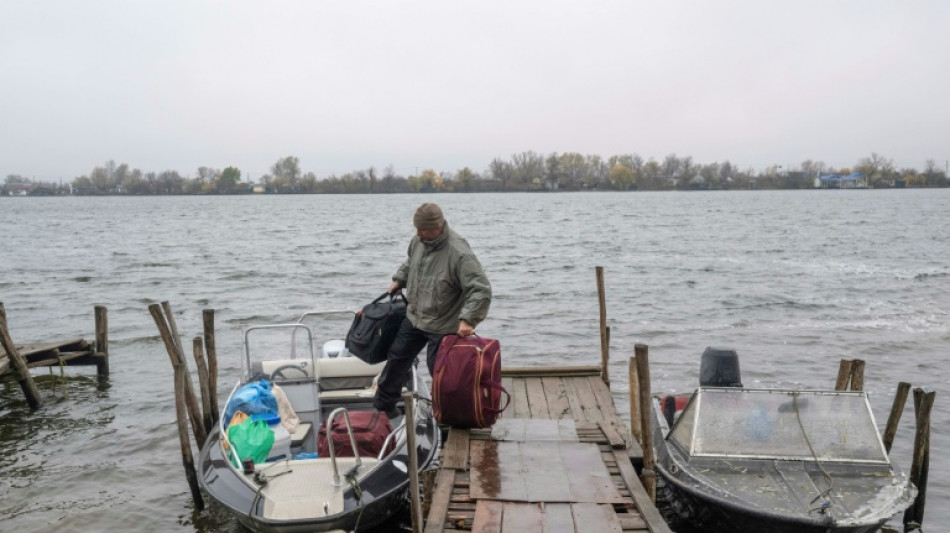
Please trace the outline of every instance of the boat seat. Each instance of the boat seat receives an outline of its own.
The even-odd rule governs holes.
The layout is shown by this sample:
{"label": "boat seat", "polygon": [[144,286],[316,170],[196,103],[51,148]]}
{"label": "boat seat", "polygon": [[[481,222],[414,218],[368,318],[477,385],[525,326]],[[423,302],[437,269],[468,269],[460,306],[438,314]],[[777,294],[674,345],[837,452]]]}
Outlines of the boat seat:
{"label": "boat seat", "polygon": [[312,424],[308,422],[300,422],[295,430],[291,435],[291,447],[299,447],[303,445],[312,430]]}
{"label": "boat seat", "polygon": [[365,388],[372,386],[373,379],[382,372],[385,362],[371,365],[355,357],[343,357],[341,358],[321,358],[316,360],[317,369],[315,373],[309,359],[284,359],[257,361],[252,364],[252,372],[265,375],[269,380],[276,371],[280,370],[277,383],[307,381],[319,375],[320,385],[322,391]]}
{"label": "boat seat", "polygon": [[343,389],[366,388],[371,387],[374,378],[382,372],[385,362],[371,365],[355,357],[344,357],[342,358],[321,358],[317,360],[321,391],[329,391]]}

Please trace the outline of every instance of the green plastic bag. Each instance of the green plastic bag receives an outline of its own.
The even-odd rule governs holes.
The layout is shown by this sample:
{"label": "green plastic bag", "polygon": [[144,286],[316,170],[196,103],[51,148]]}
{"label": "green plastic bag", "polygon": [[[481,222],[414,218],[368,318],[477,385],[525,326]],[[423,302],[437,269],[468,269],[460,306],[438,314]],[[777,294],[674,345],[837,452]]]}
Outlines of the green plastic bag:
{"label": "green plastic bag", "polygon": [[274,442],[274,433],[263,419],[249,419],[239,424],[230,426],[227,431],[229,442],[237,454],[239,464],[249,457],[256,464],[265,462]]}

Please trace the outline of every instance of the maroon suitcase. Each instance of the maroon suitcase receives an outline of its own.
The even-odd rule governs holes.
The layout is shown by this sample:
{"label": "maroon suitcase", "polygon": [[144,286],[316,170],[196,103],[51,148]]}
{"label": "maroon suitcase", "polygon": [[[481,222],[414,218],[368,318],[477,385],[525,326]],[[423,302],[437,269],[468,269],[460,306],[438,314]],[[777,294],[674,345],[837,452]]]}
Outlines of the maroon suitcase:
{"label": "maroon suitcase", "polygon": [[[501,362],[500,347],[497,340],[474,336],[463,338],[453,335],[446,335],[441,341],[434,369],[433,386],[433,409],[436,420],[440,423],[462,428],[490,428],[510,401],[510,396],[501,384]],[[506,397],[505,406],[500,405],[502,392]]]}
{"label": "maroon suitcase", "polygon": [[[348,411],[349,418],[360,457],[377,457],[386,439],[393,430],[386,414],[375,411]],[[331,428],[335,457],[354,457],[353,449],[342,413],[333,420]],[[326,425],[325,421],[320,427],[317,439],[317,457],[330,457]],[[394,441],[390,440],[387,449],[387,454],[394,449]]]}

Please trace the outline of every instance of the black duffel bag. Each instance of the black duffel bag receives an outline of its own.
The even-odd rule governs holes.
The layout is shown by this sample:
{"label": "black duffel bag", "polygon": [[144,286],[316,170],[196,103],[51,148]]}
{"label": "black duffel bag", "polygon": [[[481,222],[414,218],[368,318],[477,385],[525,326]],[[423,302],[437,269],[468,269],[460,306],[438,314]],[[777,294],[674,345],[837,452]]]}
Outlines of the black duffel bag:
{"label": "black duffel bag", "polygon": [[378,297],[356,314],[345,339],[345,346],[350,353],[370,364],[376,364],[386,360],[388,351],[406,314],[407,301],[400,291],[398,299],[395,294],[387,292]]}

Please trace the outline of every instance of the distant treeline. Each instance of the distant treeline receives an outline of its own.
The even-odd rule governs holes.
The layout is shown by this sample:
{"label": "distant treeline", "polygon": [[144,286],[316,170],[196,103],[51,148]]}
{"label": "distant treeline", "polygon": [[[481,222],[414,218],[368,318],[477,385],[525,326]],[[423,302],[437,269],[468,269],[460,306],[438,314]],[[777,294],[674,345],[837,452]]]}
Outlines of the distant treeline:
{"label": "distant treeline", "polygon": [[240,169],[231,166],[221,169],[200,166],[194,176],[184,176],[177,171],[147,172],[111,161],[67,183],[54,183],[33,180],[20,175],[7,175],[1,194],[147,195],[285,193],[318,194],[451,192],[510,192],[527,191],[796,189],[815,188],[819,175],[860,173],[865,176],[861,184],[871,188],[904,187],[948,187],[946,163],[943,169],[933,160],[928,160],[923,169],[896,168],[891,160],[873,153],[850,168],[831,168],[822,162],[807,160],[791,169],[776,165],[761,170],[741,169],[728,161],[703,164],[693,161],[692,157],[671,154],[659,161],[652,158],[646,161],[636,153],[605,157],[570,153],[543,155],[528,151],[506,159],[496,158],[480,173],[466,167],[456,171],[423,170],[415,175],[398,175],[391,166],[380,171],[372,167],[343,174],[318,177],[314,172],[302,172],[298,157],[290,156],[279,159],[266,174],[253,182],[243,177]]}

